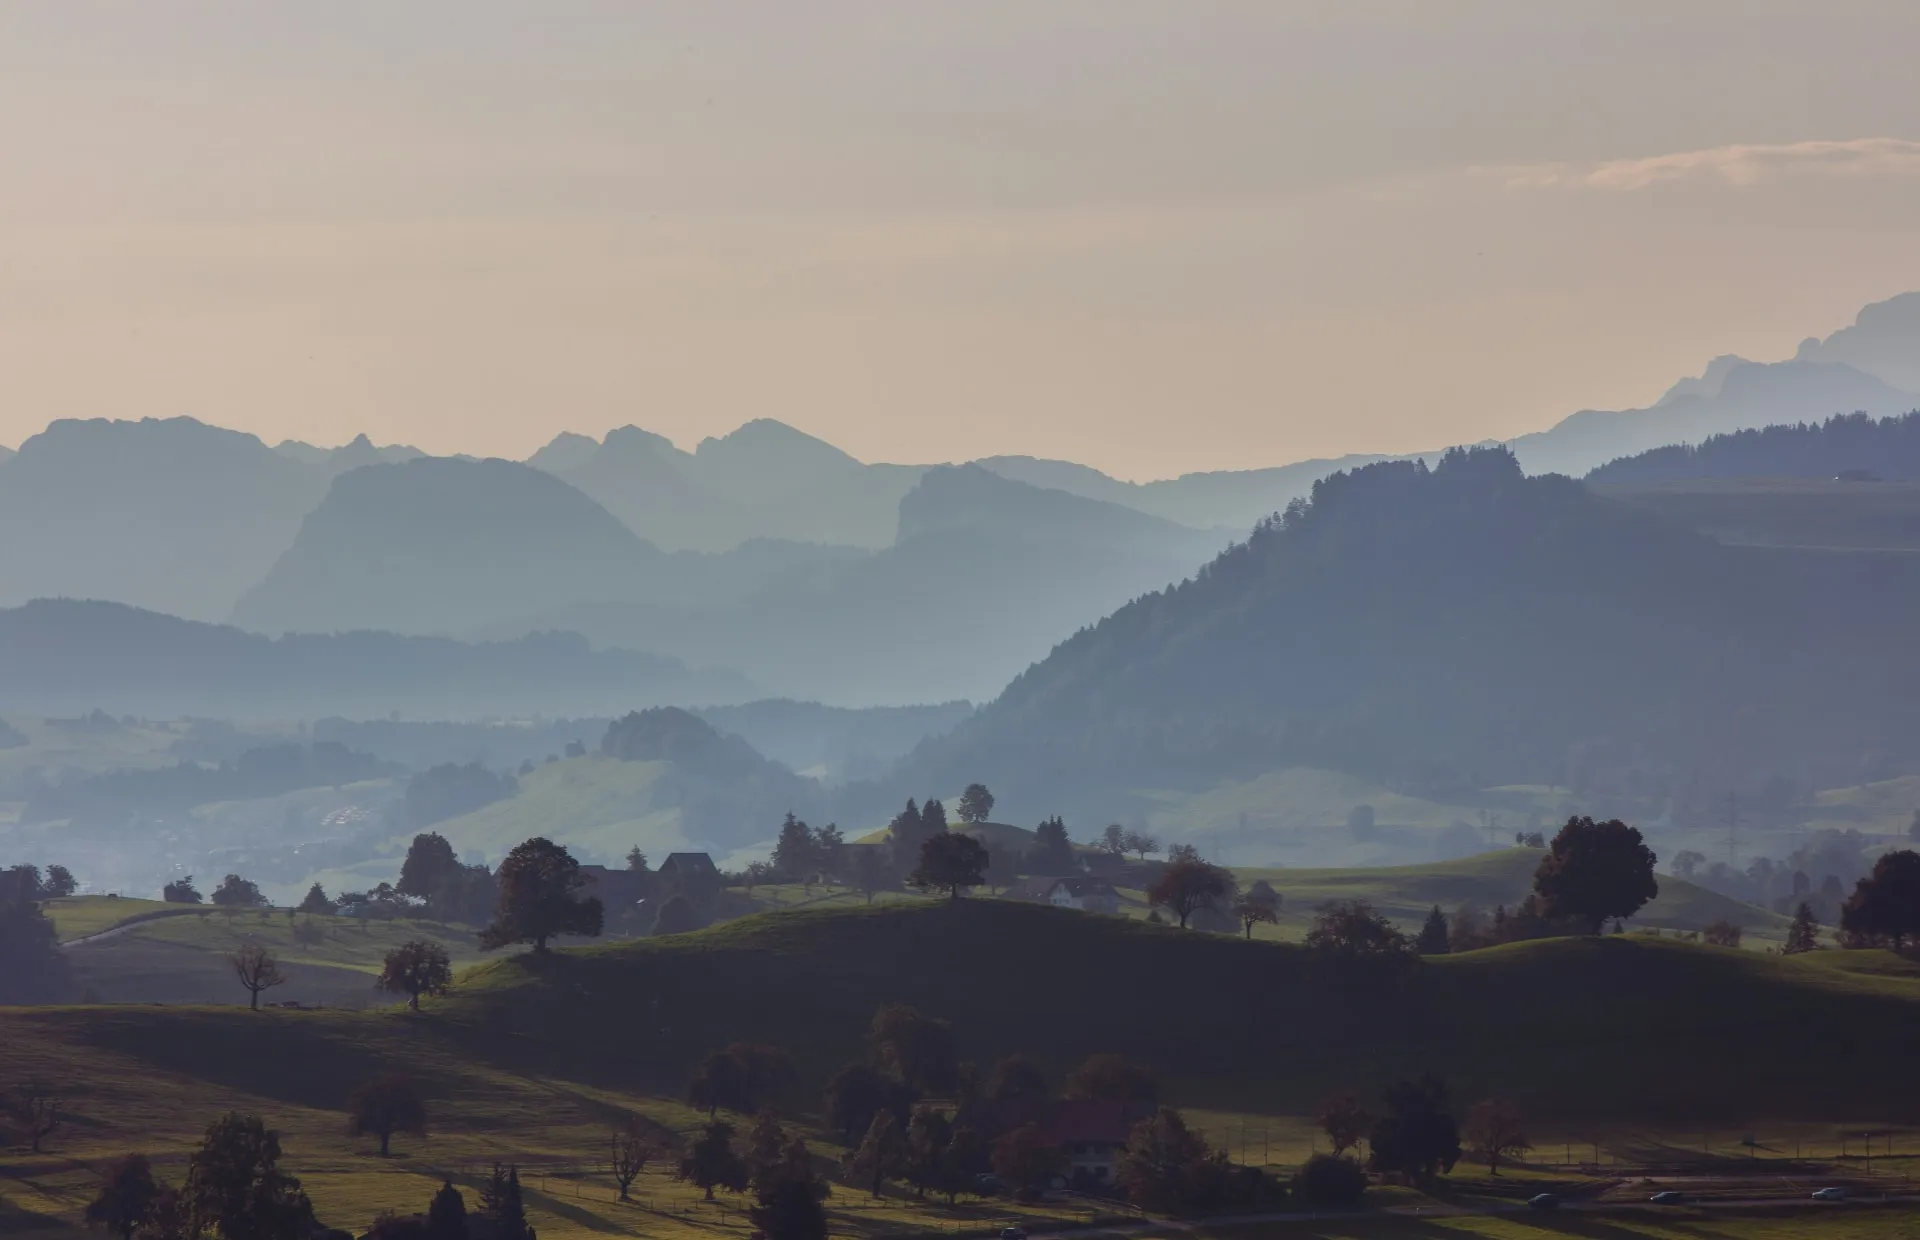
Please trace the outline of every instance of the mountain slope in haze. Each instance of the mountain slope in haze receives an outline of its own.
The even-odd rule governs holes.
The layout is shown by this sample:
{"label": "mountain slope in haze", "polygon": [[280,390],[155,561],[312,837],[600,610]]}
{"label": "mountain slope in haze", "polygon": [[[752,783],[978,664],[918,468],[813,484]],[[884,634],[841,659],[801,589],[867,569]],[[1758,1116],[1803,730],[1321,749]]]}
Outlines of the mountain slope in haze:
{"label": "mountain slope in haze", "polygon": [[1900,390],[1920,393],[1920,292],[1909,292],[1863,307],[1852,324],[1822,339],[1810,337],[1799,346],[1795,360],[1822,363],[1842,363],[1869,374]]}
{"label": "mountain slope in haze", "polygon": [[1071,462],[1018,456],[987,457],[975,463],[1005,478],[1131,507],[1196,529],[1226,529],[1238,538],[1263,519],[1283,510],[1289,503],[1308,494],[1316,481],[1332,473],[1380,461],[1438,455],[1426,453],[1400,457],[1352,455],[1329,459],[1313,459],[1273,468],[1190,473],[1176,478],[1139,483],[1120,481],[1092,468]]}
{"label": "mountain slope in haze", "polygon": [[262,575],[292,539],[302,519],[327,489],[325,471],[278,454],[253,436],[175,417],[135,421],[57,420],[0,467],[0,606],[45,596],[104,597],[197,618],[223,618],[241,593]]}
{"label": "mountain slope in haze", "polygon": [[17,454],[15,450],[4,445],[0,445],[0,465],[3,465]]}
{"label": "mountain slope in haze", "polygon": [[674,660],[622,651],[594,652],[577,635],[545,633],[510,642],[479,644],[370,632],[271,639],[234,628],[193,622],[110,603],[43,600],[0,612],[0,710],[73,715],[96,709],[161,718],[185,716],[294,719],[334,714],[362,718],[400,714],[448,719],[533,715],[605,715],[665,702],[737,702],[761,695],[733,673],[690,669]]}
{"label": "mountain slope in haze", "polygon": [[646,540],[664,548],[723,551],[752,538],[766,538],[876,548],[893,541],[896,505],[922,474],[922,467],[863,463],[817,438],[770,419],[757,419],[722,437],[705,439],[689,454],[662,437],[629,425],[610,432],[601,443],[572,433],[559,436],[527,462],[566,480],[602,504]]}
{"label": "mountain slope in haze", "polygon": [[15,605],[37,596],[106,598],[198,619],[224,619],[242,593],[262,576],[292,541],[303,517],[319,502],[333,476],[356,463],[418,453],[409,448],[375,447],[364,435],[337,450],[300,445],[269,448],[254,436],[182,418],[130,420],[60,420],[23,444],[19,454],[0,453],[0,605]]}
{"label": "mountain slope in haze", "polygon": [[990,695],[1067,634],[1133,597],[1184,577],[1225,541],[1219,534],[1196,531],[1122,507],[1015,483],[975,466],[930,469],[899,506],[900,541],[883,550],[728,607],[582,605],[539,614],[528,625],[582,632],[600,644],[659,651],[696,663],[735,667],[782,696],[822,699],[845,705],[893,705]]}
{"label": "mountain slope in haze", "polygon": [[1859,412],[1879,416],[1898,415],[1920,406],[1920,396],[1892,387],[1870,374],[1846,364],[1797,360],[1775,363],[1718,360],[1703,379],[1678,385],[1661,402],[1649,408],[1614,411],[1587,410],[1568,416],[1549,430],[1518,437],[1508,445],[1528,473],[1582,475],[1612,460],[1668,445],[1699,442],[1711,436],[1747,428],[1824,419],[1832,415]]}
{"label": "mountain slope in haze", "polygon": [[1590,789],[1674,786],[1703,775],[1731,787],[1791,767],[1816,787],[1853,782],[1864,756],[1920,770],[1920,654],[1907,633],[1920,600],[1920,564],[1913,556],[1730,547],[1598,496],[1569,478],[1526,478],[1509,452],[1488,449],[1450,452],[1434,470],[1403,463],[1370,466],[1317,484],[1310,507],[1267,525],[1181,586],[1140,599],[1068,640],[947,738],[927,743],[903,762],[882,803],[913,790],[986,781],[1006,804],[1105,814],[1128,789],[1199,788],[1289,766],[1321,766],[1401,782],[1475,786],[1576,781]]}
{"label": "mountain slope in haze", "polygon": [[547,473],[509,461],[423,458],[401,463],[363,466],[338,477],[269,573],[234,608],[235,623],[263,632],[325,632],[368,628],[409,633],[463,633],[524,612],[529,600],[622,597],[664,571],[668,557],[639,538],[586,496]]}

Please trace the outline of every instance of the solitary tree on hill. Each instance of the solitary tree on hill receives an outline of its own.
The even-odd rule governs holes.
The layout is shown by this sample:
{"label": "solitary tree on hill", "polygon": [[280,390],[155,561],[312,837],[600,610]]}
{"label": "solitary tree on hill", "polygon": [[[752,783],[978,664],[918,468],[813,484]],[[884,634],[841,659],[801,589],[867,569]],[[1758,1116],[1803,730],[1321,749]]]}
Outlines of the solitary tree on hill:
{"label": "solitary tree on hill", "polygon": [[312,915],[333,915],[337,910],[335,903],[328,897],[320,883],[314,882],[296,911]]}
{"label": "solitary tree on hill", "polygon": [[1654,868],[1657,858],[1636,829],[1616,819],[1598,823],[1590,817],[1572,817],[1556,835],[1535,874],[1534,887],[1547,919],[1576,921],[1592,934],[1598,934],[1608,919],[1630,917],[1659,893]]}
{"label": "solitary tree on hill", "polygon": [[135,1231],[146,1228],[162,1190],[153,1175],[150,1160],[143,1154],[129,1153],[115,1159],[105,1168],[99,1193],[85,1208],[84,1218],[87,1225],[108,1231],[123,1240],[130,1240]]}
{"label": "solitary tree on hill", "polygon": [[1161,844],[1158,838],[1145,831],[1128,831],[1125,836],[1126,851],[1134,853],[1139,860],[1144,861],[1147,856],[1160,850]]}
{"label": "solitary tree on hill", "polygon": [[916,888],[947,893],[950,899],[958,899],[963,889],[983,885],[989,861],[987,850],[980,842],[967,835],[944,831],[926,839],[922,845],[920,862],[906,881]]}
{"label": "solitary tree on hill", "polygon": [[31,1082],[18,1087],[4,1098],[5,1110],[17,1126],[20,1135],[26,1137],[31,1153],[41,1153],[43,1142],[61,1128],[66,1121],[65,1100],[62,1091],[37,1083]]}
{"label": "solitary tree on hill", "polygon": [[236,874],[228,874],[212,894],[211,899],[213,904],[222,908],[237,909],[260,907],[267,903],[257,884]]}
{"label": "solitary tree on hill", "polygon": [[1250,941],[1253,927],[1257,924],[1277,924],[1281,898],[1265,879],[1257,881],[1244,893],[1233,902],[1233,913],[1243,926],[1246,938]]}
{"label": "solitary tree on hill", "polygon": [[609,1149],[609,1170],[617,1185],[620,1201],[630,1201],[630,1187],[648,1163],[661,1156],[661,1147],[644,1132],[630,1116],[625,1124],[616,1126],[612,1132]]}
{"label": "solitary tree on hill", "polygon": [[1184,856],[1168,863],[1147,893],[1150,906],[1168,908],[1177,917],[1180,927],[1187,928],[1190,917],[1198,910],[1216,908],[1229,899],[1234,884],[1230,872],[1194,857]]}
{"label": "solitary tree on hill", "polygon": [[1531,1149],[1531,1144],[1525,1133],[1525,1125],[1519,1110],[1513,1103],[1502,1099],[1489,1099],[1474,1105],[1468,1112],[1464,1130],[1467,1146],[1473,1156],[1486,1164],[1491,1174],[1497,1176],[1501,1161]]}
{"label": "solitary tree on hill", "polygon": [[1802,901],[1797,907],[1782,949],[1782,954],[1796,954],[1817,950],[1820,924],[1809,903]]}
{"label": "solitary tree on hill", "polygon": [[1096,845],[1105,855],[1123,860],[1129,851],[1126,830],[1118,823],[1112,823],[1105,828]]}
{"label": "solitary tree on hill", "polygon": [[229,964],[241,985],[250,993],[250,1009],[257,1010],[260,995],[263,991],[285,984],[288,979],[281,973],[276,959],[270,951],[258,943],[246,943],[228,957]]}
{"label": "solitary tree on hill", "polygon": [[600,899],[578,894],[588,881],[567,849],[544,838],[533,838],[514,848],[502,863],[497,874],[498,894],[494,921],[480,933],[481,946],[489,950],[520,942],[532,942],[535,952],[546,952],[548,938],[561,935],[599,936],[602,928],[603,908]]}
{"label": "solitary tree on hill", "polygon": [[452,981],[450,958],[445,948],[435,941],[412,940],[388,952],[385,957],[382,971],[375,983],[376,988],[388,993],[407,995],[410,1009],[418,1011],[420,997],[443,994],[450,986]]}
{"label": "solitary tree on hill", "polygon": [[427,1115],[425,1103],[411,1079],[403,1074],[387,1074],[369,1081],[356,1088],[348,1102],[348,1132],[350,1136],[372,1135],[379,1139],[379,1153],[382,1158],[389,1157],[391,1137],[396,1133],[425,1134]]}
{"label": "solitary tree on hill", "polygon": [[985,785],[980,783],[972,783],[966,787],[958,804],[957,812],[962,822],[969,824],[979,824],[989,821],[995,802],[995,798]]}

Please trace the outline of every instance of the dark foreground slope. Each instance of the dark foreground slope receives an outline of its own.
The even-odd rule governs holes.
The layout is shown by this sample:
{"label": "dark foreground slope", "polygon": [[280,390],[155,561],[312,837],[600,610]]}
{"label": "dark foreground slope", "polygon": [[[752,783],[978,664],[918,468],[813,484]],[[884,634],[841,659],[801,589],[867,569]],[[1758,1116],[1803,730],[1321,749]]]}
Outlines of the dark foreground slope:
{"label": "dark foreground slope", "polygon": [[1065,642],[949,737],[925,745],[903,764],[896,792],[983,780],[1010,804],[1098,813],[1104,789],[1194,787],[1296,764],[1350,771],[1416,788],[1551,782],[1613,793],[1677,787],[1690,778],[1734,787],[1789,765],[1819,782],[1851,783],[1863,756],[1920,770],[1920,656],[1907,621],[1920,601],[1920,558],[1727,545],[1596,494],[1566,477],[1524,478],[1508,453],[1453,452],[1434,470],[1400,463],[1371,466],[1318,484],[1311,506],[1265,526],[1187,583],[1141,599]]}
{"label": "dark foreground slope", "polygon": [[424,1016],[97,1007],[0,1012],[0,1075],[9,1080],[70,1076],[80,1087],[119,1093],[134,1114],[149,1088],[189,1101],[250,1089],[295,1099],[336,1096],[377,1069],[410,1068],[442,1091],[501,1072],[677,1095],[691,1066],[709,1050],[742,1037],[789,1047],[804,1069],[798,1106],[809,1109],[828,1073],[858,1055],[875,1006],[901,1000],[953,1021],[962,1054],[981,1064],[1019,1050],[1057,1067],[1092,1052],[1119,1051],[1156,1065],[1176,1103],[1303,1113],[1334,1087],[1370,1089],[1404,1072],[1441,1072],[1460,1096],[1511,1095],[1536,1117],[1680,1124],[1791,1119],[1888,1120],[1920,1081],[1920,1066],[1907,1051],[1920,1005],[1920,977],[1912,965],[1881,953],[1822,952],[1793,959],[1632,937],[1543,941],[1417,963],[1397,980],[1326,966],[1304,949],[1001,902],[969,901],[765,915],[688,935],[501,960],[471,972]]}

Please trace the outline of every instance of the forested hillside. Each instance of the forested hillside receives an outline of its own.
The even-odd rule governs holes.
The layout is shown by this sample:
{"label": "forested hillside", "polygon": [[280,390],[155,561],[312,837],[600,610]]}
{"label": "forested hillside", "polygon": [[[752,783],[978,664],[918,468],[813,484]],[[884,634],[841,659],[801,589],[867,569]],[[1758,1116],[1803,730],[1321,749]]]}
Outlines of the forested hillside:
{"label": "forested hillside", "polygon": [[1777,425],[1711,436],[1697,445],[1683,444],[1668,446],[1612,461],[1586,475],[1590,483],[1613,485],[1647,484],[1687,479],[1769,478],[1835,478],[1846,474],[1869,475],[1887,481],[1920,481],[1920,411],[1879,419],[1860,413],[1832,417],[1823,422]]}
{"label": "forested hillside", "polygon": [[1295,764],[1363,772],[1410,789],[1553,782],[1610,796],[1653,799],[1710,775],[1723,787],[1781,765],[1832,785],[1855,782],[1862,767],[1920,764],[1920,662],[1909,624],[1920,598],[1920,567],[1911,556],[1726,546],[1557,477],[1526,478],[1505,450],[1454,450],[1432,471],[1416,463],[1378,464],[1320,482],[1312,497],[1221,556],[1191,581],[1141,599],[1065,642],[949,738],[929,742],[905,763],[897,791],[985,780],[1011,804],[1120,805],[1128,790],[1189,787]]}

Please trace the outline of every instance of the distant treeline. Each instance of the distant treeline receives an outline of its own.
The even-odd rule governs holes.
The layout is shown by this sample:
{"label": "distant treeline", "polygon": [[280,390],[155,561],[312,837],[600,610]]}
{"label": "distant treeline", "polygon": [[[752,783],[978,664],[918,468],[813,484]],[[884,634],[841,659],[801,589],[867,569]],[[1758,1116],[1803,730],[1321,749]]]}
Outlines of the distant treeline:
{"label": "distant treeline", "polygon": [[276,796],[306,788],[342,785],[399,774],[404,769],[330,741],[310,745],[284,744],[249,750],[233,761],[211,766],[188,762],[153,770],[112,772],[35,788],[29,796],[21,819],[36,822],[70,818],[94,820],[131,814],[180,813],[194,806],[215,802]]}
{"label": "distant treeline", "polygon": [[1662,447],[1602,465],[1587,475],[1588,482],[1607,484],[1641,484],[1690,479],[1766,477],[1831,478],[1855,472],[1890,481],[1920,481],[1920,411],[1878,420],[1862,413],[1834,416],[1823,423],[1782,425],[1712,436],[1700,444]]}

